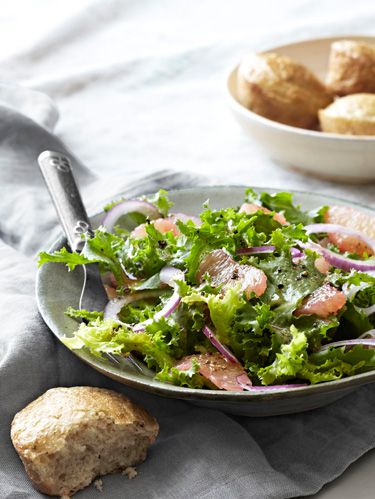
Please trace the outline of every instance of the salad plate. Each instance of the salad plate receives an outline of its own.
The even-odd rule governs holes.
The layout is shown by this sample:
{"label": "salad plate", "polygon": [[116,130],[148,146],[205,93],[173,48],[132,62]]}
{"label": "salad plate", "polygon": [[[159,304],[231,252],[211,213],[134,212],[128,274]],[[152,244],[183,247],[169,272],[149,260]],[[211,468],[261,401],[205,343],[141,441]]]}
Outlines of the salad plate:
{"label": "salad plate", "polygon": [[[84,349],[71,350],[77,357],[105,375],[123,384],[161,396],[186,400],[198,405],[239,415],[254,416],[269,416],[299,412],[314,409],[333,402],[359,387],[375,380],[375,369],[331,381],[309,385],[300,383],[281,389],[270,390],[260,386],[255,390],[239,391],[185,387],[154,379],[154,372],[146,368],[139,369],[139,364],[130,362],[124,358],[112,363],[105,357],[101,358],[93,355]],[[38,273],[36,287],[37,303],[43,319],[54,334],[65,343],[67,338],[72,338],[77,330],[77,321],[65,313],[69,307],[78,308],[83,283],[83,271],[80,265],[70,272],[65,265],[48,262],[41,266]],[[172,212],[198,216],[209,199],[209,208],[213,210],[242,205],[246,186],[210,186],[170,191],[169,198],[174,204]],[[339,205],[357,208],[373,216],[375,211],[334,197],[305,192],[293,193],[293,201],[307,211],[315,210],[322,206]],[[85,297],[85,308],[89,310],[103,310],[103,303],[99,303],[96,295],[90,291],[90,276],[89,274],[88,293]],[[61,236],[47,252],[51,253],[59,250],[66,245],[66,239]],[[90,219],[95,229],[102,224],[105,213],[99,213]],[[266,189],[254,188],[255,192],[280,192],[275,189]]]}

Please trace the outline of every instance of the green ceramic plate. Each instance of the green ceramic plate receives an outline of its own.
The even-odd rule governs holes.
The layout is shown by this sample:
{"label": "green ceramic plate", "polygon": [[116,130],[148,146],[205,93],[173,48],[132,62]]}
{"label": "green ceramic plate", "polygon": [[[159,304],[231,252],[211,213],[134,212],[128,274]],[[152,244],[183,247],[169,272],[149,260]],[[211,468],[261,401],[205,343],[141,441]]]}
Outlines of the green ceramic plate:
{"label": "green ceramic plate", "polygon": [[[273,392],[259,391],[255,393],[247,392],[232,392],[217,390],[197,390],[175,386],[153,380],[151,371],[148,375],[141,374],[125,360],[120,366],[98,359],[86,352],[76,351],[72,353],[105,375],[127,385],[162,396],[187,400],[199,405],[236,414],[251,416],[266,416],[299,412],[317,408],[333,402],[360,386],[375,381],[375,370],[336,381],[310,386]],[[49,328],[59,338],[65,335],[71,335],[78,325],[63,313],[69,305],[77,307],[82,284],[82,268],[69,273],[64,265],[49,263],[40,268],[37,278],[36,291],[39,310]],[[217,208],[238,205],[242,202],[245,187],[239,186],[203,187],[171,191],[170,196],[175,203],[174,210],[191,214],[198,214],[203,203],[209,198],[211,208]],[[324,205],[337,204],[352,205],[341,199],[305,192],[294,192],[294,200],[308,210]],[[94,296],[86,295],[93,309],[102,306]],[[62,236],[49,250],[60,249],[67,241]],[[99,214],[91,218],[94,226],[100,225],[103,215]],[[360,208],[365,211],[374,212],[365,207]],[[254,190],[270,190],[257,188]]]}

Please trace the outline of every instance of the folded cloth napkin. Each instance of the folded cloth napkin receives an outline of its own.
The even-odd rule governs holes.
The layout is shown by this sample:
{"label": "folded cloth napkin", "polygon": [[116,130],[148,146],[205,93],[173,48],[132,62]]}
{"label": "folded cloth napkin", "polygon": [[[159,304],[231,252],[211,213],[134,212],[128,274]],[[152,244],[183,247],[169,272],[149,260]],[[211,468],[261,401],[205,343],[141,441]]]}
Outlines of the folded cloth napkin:
{"label": "folded cloth napkin", "polygon": [[[34,289],[36,266],[35,254],[59,233],[55,214],[37,167],[36,158],[44,148],[66,151],[64,144],[47,129],[54,112],[52,108],[33,114],[39,124],[15,110],[6,106],[0,107],[0,301],[1,305],[0,356],[0,498],[5,499],[42,497],[32,487],[12,446],[9,435],[11,421],[15,413],[46,390],[56,386],[91,385],[111,388],[124,393],[155,415],[160,423],[160,434],[145,463],[139,466],[139,476],[131,481],[121,475],[105,476],[101,498],[119,499],[124,497],[139,498],[186,499],[254,498],[258,499],[285,498],[313,494],[325,484],[338,476],[354,461],[375,445],[375,431],[373,423],[375,402],[375,386],[365,386],[330,406],[306,413],[258,419],[231,416],[217,411],[200,408],[185,402],[150,395],[113,382],[82,363],[56,339],[43,322],[36,308]],[[134,194],[165,188],[199,184],[202,180],[188,175],[165,172],[137,180],[122,179],[122,185],[114,180],[111,191],[108,180],[97,179],[81,163],[76,172],[87,205],[92,208],[106,197],[124,192]],[[78,494],[82,499],[95,497],[96,492],[91,486]]]}

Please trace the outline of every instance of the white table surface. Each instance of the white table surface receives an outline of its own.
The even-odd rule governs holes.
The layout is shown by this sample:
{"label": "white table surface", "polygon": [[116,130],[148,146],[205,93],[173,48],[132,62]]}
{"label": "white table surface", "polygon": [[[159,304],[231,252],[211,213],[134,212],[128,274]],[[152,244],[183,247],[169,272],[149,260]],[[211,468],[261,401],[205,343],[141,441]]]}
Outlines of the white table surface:
{"label": "white table surface", "polygon": [[[126,175],[151,172],[162,167],[204,173],[220,182],[321,191],[375,206],[374,186],[349,186],[320,181],[281,169],[244,136],[230,115],[225,103],[225,77],[230,68],[247,53],[300,39],[346,34],[375,34],[375,3],[371,0],[353,2],[348,0],[277,0],[258,2],[247,0],[203,0],[194,3],[188,0],[32,0],[2,2],[0,13],[0,57],[1,79],[12,83],[16,82],[48,93],[56,102],[61,116],[55,130],[85,163],[101,176],[126,179]],[[375,453],[371,452],[348,468],[344,474],[315,496],[321,499],[373,499],[375,484]]]}
{"label": "white table surface", "polygon": [[374,490],[375,480],[374,476],[375,464],[375,451],[371,451],[359,460],[351,465],[344,474],[331,483],[327,485],[318,493],[313,496],[317,499],[374,499]]}

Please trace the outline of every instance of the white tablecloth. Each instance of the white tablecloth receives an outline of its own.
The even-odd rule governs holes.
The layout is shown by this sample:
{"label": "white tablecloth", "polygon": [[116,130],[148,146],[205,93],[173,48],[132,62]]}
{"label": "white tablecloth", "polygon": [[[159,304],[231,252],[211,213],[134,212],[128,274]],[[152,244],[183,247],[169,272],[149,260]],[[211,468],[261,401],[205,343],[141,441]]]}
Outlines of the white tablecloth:
{"label": "white tablecloth", "polygon": [[204,172],[224,182],[319,190],[373,203],[373,187],[352,188],[313,180],[278,168],[241,132],[228,112],[225,100],[225,80],[228,70],[247,53],[298,39],[339,34],[375,34],[375,3],[371,0],[350,1],[346,0],[271,0],[260,2],[253,0],[203,0],[195,2],[187,0],[39,0],[2,2],[0,17],[0,51],[1,79],[46,91],[57,103],[61,117],[56,130],[89,167],[104,176],[148,172],[163,168]]}

